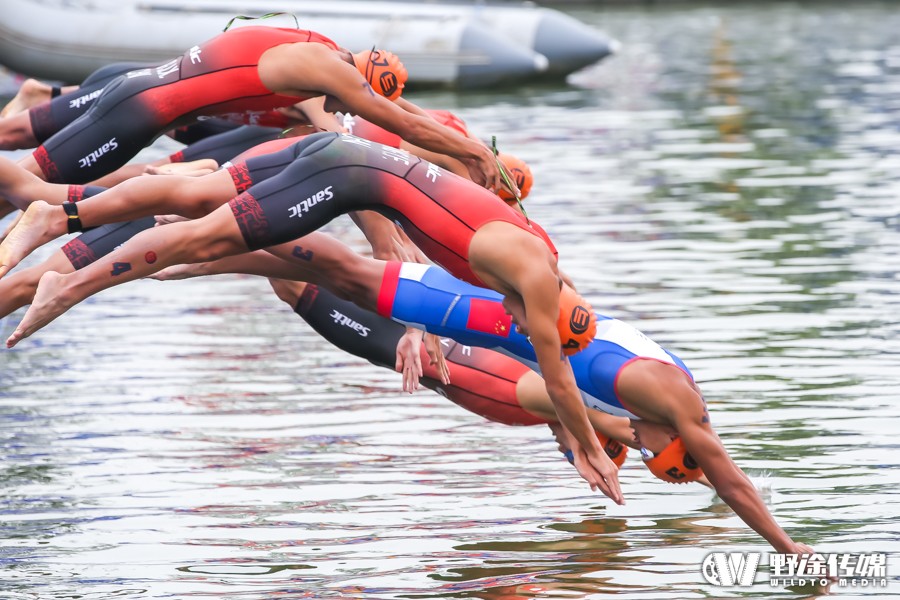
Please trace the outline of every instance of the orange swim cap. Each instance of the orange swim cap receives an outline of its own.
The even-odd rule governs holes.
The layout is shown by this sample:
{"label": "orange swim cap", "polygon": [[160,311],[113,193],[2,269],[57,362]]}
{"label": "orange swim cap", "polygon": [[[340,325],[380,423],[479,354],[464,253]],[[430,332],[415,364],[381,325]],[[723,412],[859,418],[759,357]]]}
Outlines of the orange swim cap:
{"label": "orange swim cap", "polygon": [[[626,459],[628,448],[619,442],[608,437],[599,431],[594,432],[604,451],[617,467],[620,468]],[[574,453],[570,450],[565,450],[564,455],[570,464],[574,464]]]}
{"label": "orange swim cap", "polygon": [[[533,176],[531,171],[527,164],[519,158],[499,151],[497,157],[503,165],[519,189],[520,193],[519,199],[522,200],[527,197],[533,184]],[[498,194],[504,201],[511,203],[515,203],[515,198],[505,187],[501,187]]]}
{"label": "orange swim cap", "polygon": [[557,324],[564,355],[569,356],[574,355],[584,349],[593,339],[596,332],[596,316],[590,304],[570,287],[564,284],[560,294],[560,310]]}
{"label": "orange swim cap", "polygon": [[704,474],[694,459],[687,451],[681,438],[677,437],[657,455],[648,459],[648,450],[642,449],[645,466],[658,478],[669,483],[686,483],[695,481]]}
{"label": "orange swim cap", "polygon": [[614,440],[599,432],[595,432],[598,439],[603,449],[616,466],[621,468],[622,465],[625,461],[628,451],[628,447],[615,440]]}
{"label": "orange swim cap", "polygon": [[408,77],[407,69],[396,55],[388,51],[372,49],[352,54],[353,60],[356,67],[377,93],[392,101],[397,99],[401,94]]}

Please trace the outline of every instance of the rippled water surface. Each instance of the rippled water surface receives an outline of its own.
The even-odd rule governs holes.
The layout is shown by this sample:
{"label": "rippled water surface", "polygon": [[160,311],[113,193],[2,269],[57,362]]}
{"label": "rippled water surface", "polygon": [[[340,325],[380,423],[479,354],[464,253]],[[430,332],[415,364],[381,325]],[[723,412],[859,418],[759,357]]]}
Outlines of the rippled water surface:
{"label": "rippled water surface", "polygon": [[[620,475],[628,504],[616,507],[581,484],[543,427],[514,428],[488,423],[429,392],[402,396],[399,377],[333,349],[276,299],[263,279],[223,277],[181,282],[140,282],[100,294],[0,358],[1,597],[13,599],[52,598],[480,598],[484,599],[595,598],[804,597],[812,593],[757,584],[751,591],[717,589],[703,582],[698,564],[710,551],[767,551],[767,546],[708,490],[657,482],[632,454]],[[528,212],[548,229],[560,249],[561,263],[601,311],[631,322],[687,360],[710,401],[714,425],[738,463],[763,487],[772,512],[793,536],[827,552],[888,552],[892,586],[877,591],[883,598],[900,596],[900,443],[898,300],[900,156],[900,15],[891,4],[825,4],[572,10],[623,42],[621,54],[556,85],[488,93],[411,95],[423,106],[454,109],[481,135],[497,134],[501,148],[526,158],[537,176]],[[331,229],[358,245],[362,238],[343,223]],[[4,339],[22,315],[21,310],[0,322]],[[864,592],[833,588],[830,593],[854,597]]]}

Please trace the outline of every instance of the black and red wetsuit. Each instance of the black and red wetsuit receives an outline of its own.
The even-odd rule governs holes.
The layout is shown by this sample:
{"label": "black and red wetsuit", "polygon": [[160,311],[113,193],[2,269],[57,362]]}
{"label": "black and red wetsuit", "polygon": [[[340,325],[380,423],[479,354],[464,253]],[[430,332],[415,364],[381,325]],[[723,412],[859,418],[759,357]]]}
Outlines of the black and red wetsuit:
{"label": "black and red wetsuit", "polygon": [[304,138],[300,137],[281,138],[264,142],[242,153],[231,161],[226,162],[221,166],[230,174],[237,193],[242,193],[254,185],[279,174],[296,159],[301,149],[296,145]]}
{"label": "black and red wetsuit", "polygon": [[556,250],[544,231],[508,206],[490,191],[403,151],[346,134],[322,133],[309,136],[289,149],[297,152],[297,158],[279,174],[251,187],[229,202],[248,248],[256,249],[290,241],[314,231],[341,214],[359,210],[373,210],[399,222],[414,243],[430,258],[461,279],[484,286],[471,269],[468,260],[468,249],[475,232],[484,224],[495,221],[508,222],[543,239],[555,255]]}
{"label": "black and red wetsuit", "polygon": [[[261,140],[259,144],[246,149],[222,166],[230,172],[239,192],[243,192],[255,183],[274,174],[275,170],[284,168],[296,157],[298,150],[286,150],[302,140],[304,136]],[[369,122],[361,117],[348,115],[344,119],[344,125],[352,135],[395,148],[399,148],[402,141],[401,137]],[[242,144],[253,139],[253,134],[236,131],[223,134],[217,139],[203,140],[211,146],[215,144],[226,145],[232,152]],[[438,122],[454,129],[462,134],[467,135],[465,124],[461,119],[449,111],[439,110],[427,110]],[[198,150],[185,150],[192,153],[192,158],[209,157],[215,158],[220,155],[208,152],[204,146],[202,153]],[[179,154],[176,158],[187,160],[186,155]]]}
{"label": "black and red wetsuit", "polygon": [[[200,139],[190,144],[169,156],[169,162],[174,163],[187,162],[202,159],[212,159],[221,165],[241,154],[265,144],[267,142],[280,139],[282,130],[276,128],[244,125]],[[193,129],[194,124],[187,129]],[[297,137],[292,139],[297,142]]]}
{"label": "black and red wetsuit", "polygon": [[82,183],[95,179],[120,167],[166,130],[183,125],[201,116],[242,115],[251,123],[253,114],[267,114],[274,108],[295,104],[308,98],[276,94],[263,85],[258,70],[259,58],[270,48],[287,43],[319,43],[333,49],[339,48],[329,39],[312,31],[256,26],[233,29],[189,50],[183,55],[159,66],[128,72],[107,84],[88,112],[54,135],[32,154],[49,182]]}
{"label": "black and red wetsuit", "polygon": [[[421,383],[466,409],[490,420],[510,425],[531,425],[548,422],[522,409],[516,395],[516,387],[519,380],[530,369],[517,361],[494,351],[463,345],[447,338],[441,338],[442,349],[451,371],[451,384],[443,385],[432,368],[427,365]],[[301,295],[294,311],[311,325],[314,330],[340,349],[388,369],[394,369],[397,344],[406,330],[404,326],[338,298],[326,289],[308,283]],[[423,366],[429,364],[427,354],[422,349]]]}
{"label": "black and red wetsuit", "polygon": [[63,128],[85,113],[100,95],[104,87],[111,81],[129,71],[152,66],[146,63],[132,63],[115,63],[101,67],[88,76],[76,90],[58,96],[29,109],[28,113],[33,134],[38,143],[42,143]]}

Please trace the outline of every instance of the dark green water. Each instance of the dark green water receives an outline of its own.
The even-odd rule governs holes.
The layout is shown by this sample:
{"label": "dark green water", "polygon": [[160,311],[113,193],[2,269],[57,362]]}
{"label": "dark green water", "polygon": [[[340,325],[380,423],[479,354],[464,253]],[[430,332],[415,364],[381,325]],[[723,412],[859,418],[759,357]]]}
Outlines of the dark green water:
{"label": "dark green water", "polygon": [[[766,551],[768,547],[708,490],[659,483],[631,456],[620,474],[628,504],[617,508],[586,489],[559,456],[545,428],[508,428],[482,421],[433,394],[399,395],[399,379],[330,348],[276,299],[263,280],[225,277],[207,281],[141,282],[97,296],[0,359],[0,497],[3,503],[0,584],[2,598],[374,598],[588,599],[614,594],[621,598],[808,597],[817,594],[759,584],[747,591],[717,589],[701,579],[700,562],[709,551]],[[898,193],[900,184],[900,15],[892,3],[787,4],[570,9],[623,42],[619,55],[571,77],[568,84],[465,94],[431,93],[412,97],[423,106],[456,110],[477,134],[497,134],[501,147],[528,160],[537,177],[528,210],[556,239],[563,265],[598,309],[634,324],[685,359],[709,398],[713,422],[734,458],[759,484],[773,513],[791,534],[825,552],[888,552],[892,587],[871,591],[832,588],[834,595],[897,597],[900,542],[900,410]],[[0,336],[9,335],[22,312],[0,322]],[[361,241],[347,224],[331,230]]]}

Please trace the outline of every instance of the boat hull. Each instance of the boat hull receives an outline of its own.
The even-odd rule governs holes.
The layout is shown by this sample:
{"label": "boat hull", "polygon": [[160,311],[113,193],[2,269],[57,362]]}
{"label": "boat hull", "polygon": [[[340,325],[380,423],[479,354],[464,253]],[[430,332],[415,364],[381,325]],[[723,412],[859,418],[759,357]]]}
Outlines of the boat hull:
{"label": "boat hull", "polygon": [[[409,72],[411,86],[453,86],[463,88],[482,88],[548,76],[564,76],[611,53],[612,41],[561,13],[545,9],[507,6],[423,5],[400,2],[308,2],[304,0],[276,0],[265,5],[268,11],[292,13],[303,28],[315,30],[355,51],[374,46],[390,49],[401,57]],[[234,15],[262,15],[246,3],[229,0],[177,2],[170,0],[143,2],[93,0],[87,7],[62,0],[5,0],[5,18],[0,24],[0,62],[12,70],[36,77],[76,83],[100,66],[119,61],[163,62],[183,52],[188,47],[219,34]],[[237,21],[235,26],[263,23],[281,26],[294,26],[294,16],[282,15],[265,20]],[[565,44],[565,39],[575,39],[577,44]]]}

